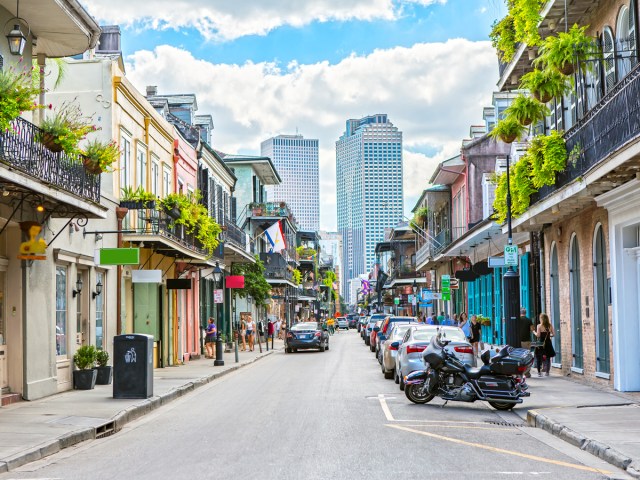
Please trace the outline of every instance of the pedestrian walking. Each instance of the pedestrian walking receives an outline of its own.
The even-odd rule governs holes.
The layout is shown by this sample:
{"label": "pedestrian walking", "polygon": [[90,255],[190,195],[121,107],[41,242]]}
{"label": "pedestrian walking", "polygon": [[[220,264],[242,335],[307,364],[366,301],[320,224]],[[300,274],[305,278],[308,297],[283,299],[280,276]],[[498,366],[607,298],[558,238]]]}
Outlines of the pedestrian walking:
{"label": "pedestrian walking", "polygon": [[282,322],[280,318],[278,318],[275,323],[275,331],[278,339],[280,339],[282,338],[282,334],[281,329]]}
{"label": "pedestrian walking", "polygon": [[476,359],[479,353],[479,344],[481,337],[481,325],[478,321],[476,315],[471,315],[471,323],[470,327],[471,335],[470,342],[472,346],[474,358],[474,366],[476,363]]}
{"label": "pedestrian walking", "polygon": [[269,339],[273,339],[274,336],[275,326],[272,320],[270,319],[268,320],[267,333],[267,343]]}
{"label": "pedestrian walking", "polygon": [[460,326],[458,325],[459,323],[458,314],[456,313],[454,313],[452,319],[454,327],[455,326]]}
{"label": "pedestrian walking", "polygon": [[246,319],[246,315],[242,314],[241,315],[240,336],[241,337],[242,345],[241,351],[246,351],[247,347],[246,342],[246,326],[247,324]]}
{"label": "pedestrian walking", "polygon": [[466,338],[469,339],[471,338],[471,333],[470,322],[468,321],[468,317],[466,313],[462,312],[459,317],[459,325],[458,323],[459,328],[461,328]]}
{"label": "pedestrian walking", "polygon": [[280,339],[284,340],[285,335],[287,326],[285,321],[283,321],[281,322],[280,331]]}
{"label": "pedestrian walking", "polygon": [[249,316],[247,321],[246,324],[246,332],[248,344],[249,351],[253,351],[254,349],[254,341],[255,337],[254,336],[256,328],[256,325],[251,316]]}
{"label": "pedestrian walking", "polygon": [[205,358],[215,358],[215,344],[216,340],[217,328],[212,317],[210,317],[207,324],[205,334],[206,332],[205,341]]}
{"label": "pedestrian walking", "polygon": [[539,315],[540,322],[537,327],[535,334],[539,342],[543,345],[536,347],[535,351],[536,357],[536,367],[538,371],[538,376],[549,376],[551,360],[556,355],[551,339],[555,335],[555,331],[549,320],[548,314],[542,313]]}
{"label": "pedestrian walking", "polygon": [[327,325],[328,331],[330,335],[333,335],[335,330],[335,322],[334,318],[330,317],[327,321]]}

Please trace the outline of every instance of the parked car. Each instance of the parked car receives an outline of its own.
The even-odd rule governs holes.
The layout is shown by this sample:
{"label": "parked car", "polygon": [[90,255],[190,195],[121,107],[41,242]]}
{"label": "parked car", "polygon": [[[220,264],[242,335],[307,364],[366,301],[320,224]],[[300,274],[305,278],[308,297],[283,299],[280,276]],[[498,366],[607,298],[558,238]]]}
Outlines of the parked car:
{"label": "parked car", "polygon": [[362,332],[363,328],[365,327],[368,320],[369,316],[362,316],[358,318],[357,330],[361,335],[361,337],[363,337]]}
{"label": "parked car", "polygon": [[381,349],[381,358],[382,356],[381,369],[385,378],[389,379],[394,378],[396,362],[396,357],[399,346],[399,342],[401,342],[406,332],[412,325],[409,323],[394,323],[387,339],[382,344]]}
{"label": "parked car", "polygon": [[428,346],[431,339],[440,330],[445,338],[451,342],[445,347],[447,352],[457,357],[461,361],[473,366],[473,351],[471,345],[462,331],[459,327],[447,326],[423,325],[412,326],[406,331],[401,343],[398,344],[398,351],[396,357],[396,368],[395,377],[396,383],[400,383],[400,389],[404,391],[404,377],[413,371],[424,369],[425,365],[422,356],[424,349]]}
{"label": "parked car", "polygon": [[354,315],[349,315],[347,316],[349,329],[350,328],[357,328],[359,317],[358,315],[352,314]]}
{"label": "parked car", "polygon": [[380,319],[382,320],[377,320],[371,329],[369,340],[369,345],[371,352],[374,352],[376,348],[376,341],[377,335],[384,320]]}
{"label": "parked car", "polygon": [[349,325],[347,317],[338,317],[336,320],[337,328],[340,329],[349,329]]}
{"label": "parked car", "polygon": [[329,337],[328,332],[323,329],[321,323],[315,322],[303,322],[293,325],[287,332],[285,338],[285,352],[290,353],[304,349],[317,349],[322,352],[329,349]]}
{"label": "parked car", "polygon": [[382,363],[381,348],[381,344],[386,340],[388,335],[395,324],[402,323],[408,324],[413,323],[417,323],[417,318],[404,316],[404,317],[392,316],[386,318],[383,322],[381,326],[379,331],[376,336],[376,347],[375,345],[376,356],[379,362]]}
{"label": "parked car", "polygon": [[370,345],[370,337],[373,327],[377,321],[382,320],[391,315],[383,314],[375,314],[370,316],[367,324],[365,330],[363,338],[366,345]]}

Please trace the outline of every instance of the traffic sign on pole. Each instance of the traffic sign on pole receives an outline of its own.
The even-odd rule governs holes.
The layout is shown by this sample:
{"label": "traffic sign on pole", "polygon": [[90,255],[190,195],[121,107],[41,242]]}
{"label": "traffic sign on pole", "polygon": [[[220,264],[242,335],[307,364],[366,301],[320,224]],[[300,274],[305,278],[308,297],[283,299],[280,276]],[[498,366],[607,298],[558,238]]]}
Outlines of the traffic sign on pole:
{"label": "traffic sign on pole", "polygon": [[515,245],[505,245],[504,250],[504,257],[506,266],[518,266],[518,247]]}

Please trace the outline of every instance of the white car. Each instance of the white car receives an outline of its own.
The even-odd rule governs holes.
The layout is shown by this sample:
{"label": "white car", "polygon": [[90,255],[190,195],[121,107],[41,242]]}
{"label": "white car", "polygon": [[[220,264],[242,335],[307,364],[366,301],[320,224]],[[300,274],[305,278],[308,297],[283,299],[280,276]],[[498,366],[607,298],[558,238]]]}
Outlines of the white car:
{"label": "white car", "polygon": [[344,329],[348,330],[349,329],[349,325],[347,317],[339,317],[336,319],[337,323],[337,328],[340,329]]}

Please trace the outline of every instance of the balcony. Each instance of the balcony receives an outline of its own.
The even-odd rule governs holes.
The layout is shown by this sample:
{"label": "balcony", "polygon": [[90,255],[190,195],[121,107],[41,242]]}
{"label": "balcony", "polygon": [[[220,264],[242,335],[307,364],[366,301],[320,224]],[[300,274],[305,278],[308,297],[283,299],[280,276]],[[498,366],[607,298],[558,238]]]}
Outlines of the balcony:
{"label": "balcony", "polygon": [[221,244],[212,255],[204,249],[200,241],[195,237],[195,233],[188,233],[183,225],[175,225],[175,219],[163,211],[147,209],[129,211],[123,222],[123,227],[126,231],[123,237],[125,241],[136,242],[143,242],[158,252],[168,256],[184,256],[200,260],[223,260]]}
{"label": "balcony", "polygon": [[[640,66],[636,66],[614,89],[605,96],[581,119],[569,130],[564,135],[566,142],[567,152],[571,152],[566,169],[557,175],[555,185],[544,187],[531,196],[531,206],[551,195],[558,189],[565,186],[584,175],[595,167],[601,164],[622,147],[638,140],[640,136]],[[618,183],[626,181],[625,178],[616,177]],[[628,173],[629,178],[634,176],[635,170]]]}
{"label": "balcony", "polygon": [[287,204],[283,202],[266,202],[262,203],[256,203],[249,205],[249,209],[247,213],[248,217],[260,217],[283,218],[287,218],[295,225],[297,225],[296,220]]}
{"label": "balcony", "polygon": [[247,246],[247,236],[245,232],[232,222],[229,221],[225,222],[226,232],[226,242],[234,245],[240,249],[246,252]]}
{"label": "balcony", "polygon": [[433,246],[433,255],[436,255],[445,249],[451,242],[451,232],[448,230],[442,230],[434,237]]}
{"label": "balcony", "polygon": [[281,283],[277,281],[293,283],[293,273],[282,253],[260,253],[260,259],[263,263],[265,267],[265,277],[269,283]]}
{"label": "balcony", "polygon": [[63,153],[54,153],[47,149],[43,144],[36,140],[40,135],[40,129],[35,125],[19,117],[12,122],[12,128],[7,131],[0,133],[0,161],[11,170],[15,169],[25,175],[84,200],[98,204],[100,200],[100,175],[87,172],[79,158]]}

